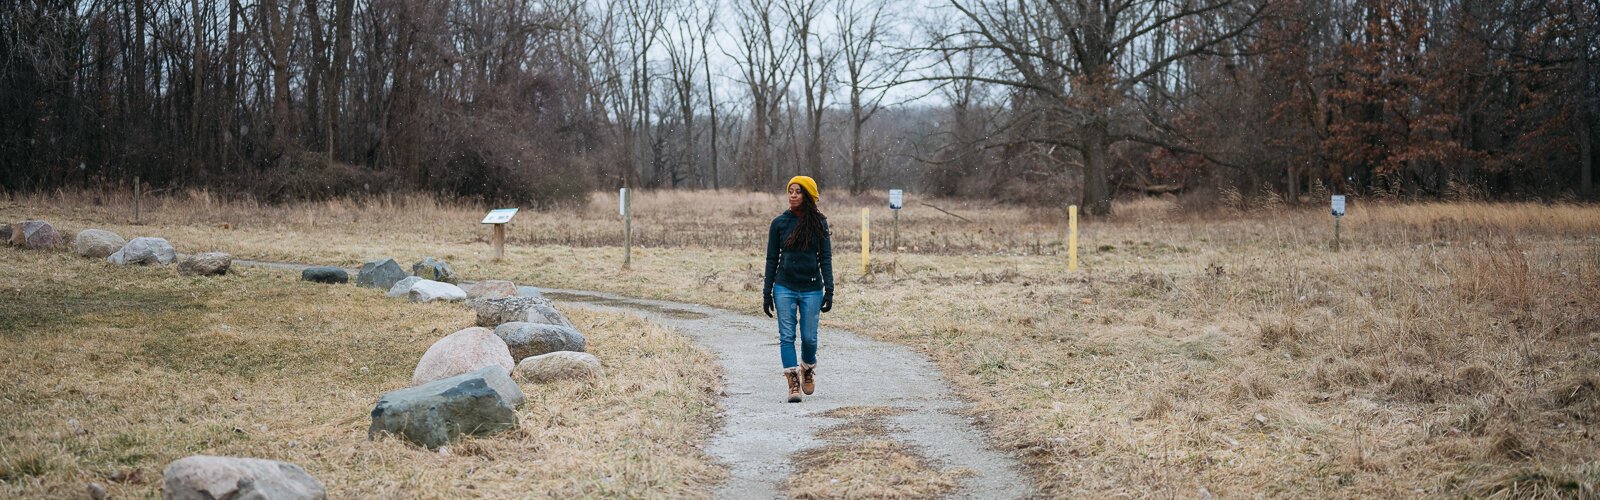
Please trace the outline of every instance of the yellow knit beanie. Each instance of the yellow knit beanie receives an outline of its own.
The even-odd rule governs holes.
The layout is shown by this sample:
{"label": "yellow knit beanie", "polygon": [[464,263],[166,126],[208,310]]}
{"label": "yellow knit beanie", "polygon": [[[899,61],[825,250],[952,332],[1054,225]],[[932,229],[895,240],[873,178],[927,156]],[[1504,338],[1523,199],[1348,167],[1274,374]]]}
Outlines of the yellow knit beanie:
{"label": "yellow knit beanie", "polygon": [[816,183],[810,176],[795,176],[786,184],[786,188],[791,185],[799,184],[805,191],[811,195],[813,201],[820,202],[820,194]]}

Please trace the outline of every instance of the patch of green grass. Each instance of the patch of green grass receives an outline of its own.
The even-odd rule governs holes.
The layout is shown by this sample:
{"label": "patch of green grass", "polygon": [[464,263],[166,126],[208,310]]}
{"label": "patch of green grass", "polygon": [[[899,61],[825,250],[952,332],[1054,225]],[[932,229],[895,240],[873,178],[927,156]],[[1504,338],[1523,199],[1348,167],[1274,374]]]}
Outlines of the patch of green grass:
{"label": "patch of green grass", "polygon": [[139,319],[153,315],[170,316],[174,318],[195,314],[204,307],[191,297],[178,295],[171,290],[136,287],[108,288],[85,290],[66,287],[49,287],[31,288],[25,293],[12,291],[0,304],[0,335],[10,340],[19,340],[28,333],[46,329],[57,331],[70,331],[70,327],[94,324],[124,328],[134,327]]}
{"label": "patch of green grass", "polygon": [[0,458],[0,483],[14,483],[32,477],[42,476],[52,471],[55,468],[47,456],[37,453],[32,453],[14,457],[9,451]]}

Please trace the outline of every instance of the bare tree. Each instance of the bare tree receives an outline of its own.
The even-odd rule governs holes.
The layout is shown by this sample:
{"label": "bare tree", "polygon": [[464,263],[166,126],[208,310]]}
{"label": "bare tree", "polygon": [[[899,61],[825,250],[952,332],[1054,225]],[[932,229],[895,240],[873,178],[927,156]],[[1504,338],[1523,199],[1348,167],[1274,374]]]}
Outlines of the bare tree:
{"label": "bare tree", "polygon": [[[669,59],[670,84],[675,97],[681,128],[680,157],[673,164],[696,170],[696,142],[695,123],[698,75],[703,65],[709,73],[708,58],[704,50],[715,21],[714,5],[704,7],[698,2],[690,1],[673,10],[673,32],[663,38]],[[678,187],[679,175],[674,166],[671,186]],[[706,81],[706,90],[708,94],[712,91],[708,73]],[[712,177],[716,173],[713,167]]]}
{"label": "bare tree", "polygon": [[818,32],[816,21],[827,8],[827,0],[787,0],[780,5],[786,17],[789,37],[796,43],[797,58],[793,62],[797,67],[804,98],[804,112],[806,132],[806,140],[801,158],[802,170],[821,184],[825,184],[822,167],[822,141],[821,132],[828,94],[834,82],[833,73],[838,51],[824,41],[829,39]]}
{"label": "bare tree", "polygon": [[793,77],[795,66],[789,63],[796,50],[795,42],[785,35],[777,11],[769,0],[742,0],[733,4],[737,48],[727,55],[733,59],[740,73],[739,79],[749,92],[750,112],[746,144],[741,148],[744,159],[741,163],[746,187],[754,189],[772,180],[772,157],[771,142],[779,125],[777,120],[784,93]]}
{"label": "bare tree", "polygon": [[839,0],[835,5],[834,17],[836,25],[840,56],[843,62],[841,81],[848,95],[850,117],[848,158],[849,164],[849,189],[854,195],[862,192],[868,179],[864,172],[863,127],[883,106],[883,101],[894,82],[904,74],[911,61],[909,57],[890,52],[887,46],[892,28],[898,20],[888,11],[899,7],[896,2],[884,1]]}
{"label": "bare tree", "polygon": [[[1004,63],[994,72],[956,77],[1003,85],[1033,94],[1045,108],[1039,110],[1042,135],[1029,139],[1069,147],[1081,155],[1084,177],[1083,204],[1089,214],[1110,214],[1111,195],[1107,180],[1111,145],[1126,140],[1159,141],[1142,133],[1127,117],[1135,113],[1126,104],[1147,82],[1166,73],[1174,62],[1198,55],[1230,53],[1227,42],[1246,33],[1260,18],[1268,0],[1089,0],[1051,1],[951,0],[951,4],[965,22],[965,28],[951,35],[973,35],[972,42],[955,50],[995,52]],[[1153,43],[1157,33],[1176,35],[1163,53],[1135,50]]]}

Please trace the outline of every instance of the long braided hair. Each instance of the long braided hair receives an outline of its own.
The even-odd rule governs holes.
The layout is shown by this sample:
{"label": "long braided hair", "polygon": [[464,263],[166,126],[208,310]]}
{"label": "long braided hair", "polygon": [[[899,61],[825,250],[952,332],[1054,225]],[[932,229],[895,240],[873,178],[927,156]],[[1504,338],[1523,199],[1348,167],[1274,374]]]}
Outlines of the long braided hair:
{"label": "long braided hair", "polygon": [[784,247],[792,249],[806,249],[810,248],[814,240],[821,237],[823,230],[823,222],[826,218],[818,209],[815,201],[807,190],[801,189],[801,201],[800,206],[792,210],[799,220],[794,229],[787,237],[784,243]]}

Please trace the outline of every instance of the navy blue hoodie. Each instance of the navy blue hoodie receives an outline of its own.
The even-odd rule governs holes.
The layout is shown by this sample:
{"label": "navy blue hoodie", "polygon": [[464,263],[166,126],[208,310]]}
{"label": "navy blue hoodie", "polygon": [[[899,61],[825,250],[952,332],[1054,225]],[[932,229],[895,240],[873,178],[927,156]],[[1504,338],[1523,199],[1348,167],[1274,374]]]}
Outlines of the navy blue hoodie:
{"label": "navy blue hoodie", "polygon": [[824,290],[831,292],[834,288],[832,268],[831,237],[826,218],[821,220],[822,234],[812,238],[810,248],[798,249],[785,248],[783,244],[798,224],[799,218],[790,211],[785,211],[772,221],[769,231],[765,269],[764,296],[771,296],[775,282],[791,290],[802,292]]}

